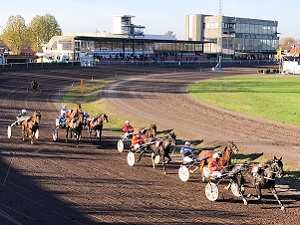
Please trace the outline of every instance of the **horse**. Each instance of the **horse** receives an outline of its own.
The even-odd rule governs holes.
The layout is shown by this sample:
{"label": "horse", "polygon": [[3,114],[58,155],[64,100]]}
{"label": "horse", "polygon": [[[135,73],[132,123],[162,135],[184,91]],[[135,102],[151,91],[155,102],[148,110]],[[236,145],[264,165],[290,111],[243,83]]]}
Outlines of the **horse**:
{"label": "horse", "polygon": [[73,132],[76,139],[76,144],[77,148],[79,146],[79,142],[81,139],[82,134],[83,126],[84,117],[82,112],[80,112],[77,117],[73,118],[72,120],[68,120],[66,123],[66,142],[68,142],[68,136],[70,131],[70,138],[72,138],[72,134]]}
{"label": "horse", "polygon": [[105,114],[101,114],[97,116],[90,119],[88,117],[87,123],[88,127],[89,135],[90,140],[92,140],[92,131],[95,130],[97,135],[100,139],[100,142],[102,138],[102,134],[103,124],[104,122],[108,122],[108,116]]}
{"label": "horse", "polygon": [[26,119],[21,122],[22,132],[22,137],[24,142],[25,140],[25,131],[27,128],[27,131],[31,140],[31,144],[34,144],[34,141],[35,135],[39,127],[39,125],[41,117],[41,112],[38,110],[33,113],[33,116],[30,117]]}
{"label": "horse", "polygon": [[[168,134],[161,138],[155,138],[153,139],[155,144],[153,144],[149,145],[149,148],[152,152],[151,156],[152,164],[153,168],[155,168],[155,164],[159,163],[158,162],[157,157],[162,160],[162,166],[164,174],[166,174],[166,164],[168,164],[171,160],[171,158],[169,154],[173,151],[176,145],[176,136],[175,132],[171,132],[173,133],[168,133]],[[166,159],[167,157],[167,161]]]}
{"label": "horse", "polygon": [[78,116],[78,114],[82,112],[81,104],[79,103],[78,102],[73,110],[71,110],[67,111],[65,116],[66,116],[67,119],[71,120]]}
{"label": "horse", "polygon": [[155,138],[157,134],[157,128],[156,124],[150,124],[150,127],[148,129],[144,129],[142,132],[144,135],[146,139],[151,138]]}
{"label": "horse", "polygon": [[[228,143],[225,147],[223,151],[221,152],[221,156],[219,160],[219,162],[221,167],[225,167],[231,164],[231,154],[233,153],[237,154],[239,151],[238,147],[231,141],[228,141]],[[199,157],[200,162],[199,167],[200,172],[203,174],[203,167],[208,164],[213,160],[212,155],[217,152],[209,150],[205,150],[200,152],[198,157]],[[203,180],[205,179],[203,176]]]}
{"label": "horse", "polygon": [[[268,160],[265,164],[261,166],[255,167],[251,165],[239,164],[235,165],[232,169],[232,171],[242,168],[245,168],[241,172],[236,174],[232,179],[238,186],[239,191],[241,191],[243,187],[245,182],[247,182],[251,184],[255,187],[257,196],[253,198],[257,200],[262,200],[262,189],[269,189],[273,194],[275,198],[279,204],[281,208],[281,210],[285,210],[285,208],[279,199],[275,187],[275,180],[276,174],[279,178],[284,176],[284,172],[283,168],[282,157],[278,158],[274,156],[273,160]],[[246,197],[252,197],[251,193]],[[228,187],[230,187],[230,183]]]}
{"label": "horse", "polygon": [[156,124],[150,124],[149,128],[144,129],[140,128],[135,128],[132,134],[131,145],[132,149],[133,148],[135,147],[137,143],[140,144],[142,144],[148,142],[148,143],[155,139],[157,132],[157,128]]}

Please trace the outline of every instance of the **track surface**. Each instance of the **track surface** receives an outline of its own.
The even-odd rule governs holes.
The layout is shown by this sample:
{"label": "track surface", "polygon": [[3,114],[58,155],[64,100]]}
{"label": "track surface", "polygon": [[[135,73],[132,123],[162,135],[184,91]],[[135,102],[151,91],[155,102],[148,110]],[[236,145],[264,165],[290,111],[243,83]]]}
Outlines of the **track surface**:
{"label": "track surface", "polygon": [[[282,212],[270,193],[264,190],[265,198],[263,205],[250,199],[248,206],[244,206],[241,200],[222,188],[223,184],[219,184],[220,198],[215,202],[210,202],[204,195],[204,184],[200,182],[200,175],[195,173],[189,182],[180,181],[177,174],[179,164],[175,159],[167,168],[169,174],[163,175],[161,168],[153,169],[149,157],[145,156],[137,165],[130,167],[126,161],[126,152],[118,153],[115,146],[119,136],[105,129],[102,143],[88,140],[86,129],[80,146],[76,149],[74,139],[65,144],[63,130],[59,130],[59,139],[56,143],[52,139],[52,130],[61,105],[60,99],[65,89],[78,84],[80,79],[116,79],[120,81],[106,88],[105,97],[108,101],[107,107],[122,119],[129,118],[137,124],[143,126],[155,121],[159,129],[173,128],[181,141],[203,139],[206,146],[215,146],[233,140],[245,154],[260,152],[271,153],[291,162],[299,163],[299,127],[284,125],[237,114],[206,105],[188,96],[185,90],[186,86],[194,82],[212,77],[245,73],[256,73],[247,69],[242,69],[238,72],[230,71],[214,74],[206,70],[193,69],[133,67],[113,67],[11,72],[1,72],[0,77],[1,130],[0,157],[0,225],[20,224],[27,225],[151,224],[295,224],[300,221],[299,194],[285,188],[279,189],[279,195],[288,210]],[[33,146],[29,141],[22,142],[20,135],[20,128],[13,128],[13,138],[7,139],[6,126],[11,123],[22,108],[27,108],[31,114],[36,108],[42,111],[40,137]],[[43,88],[43,94],[26,94],[26,87],[34,77]],[[251,187],[246,192],[254,192]]]}

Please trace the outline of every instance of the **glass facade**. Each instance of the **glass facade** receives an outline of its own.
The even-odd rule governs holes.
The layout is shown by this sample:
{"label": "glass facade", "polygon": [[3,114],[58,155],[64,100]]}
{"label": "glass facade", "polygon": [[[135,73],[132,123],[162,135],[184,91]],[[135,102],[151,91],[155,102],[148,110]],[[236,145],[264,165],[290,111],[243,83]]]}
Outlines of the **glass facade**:
{"label": "glass facade", "polygon": [[[262,58],[262,56],[266,58],[276,54],[276,51],[279,45],[279,39],[277,31],[278,23],[277,21],[269,20],[264,20],[244,18],[221,16],[215,16],[200,14],[196,14],[191,16],[189,16],[191,21],[196,25],[196,21],[203,21],[199,25],[191,29],[196,29],[194,32],[188,31],[187,34],[196,34],[192,36],[189,36],[189,40],[198,41],[211,41],[216,42],[210,46],[205,47],[205,54],[217,55],[221,53],[226,56],[233,57]],[[201,39],[196,39],[201,36]],[[189,30],[190,27],[186,26]]]}

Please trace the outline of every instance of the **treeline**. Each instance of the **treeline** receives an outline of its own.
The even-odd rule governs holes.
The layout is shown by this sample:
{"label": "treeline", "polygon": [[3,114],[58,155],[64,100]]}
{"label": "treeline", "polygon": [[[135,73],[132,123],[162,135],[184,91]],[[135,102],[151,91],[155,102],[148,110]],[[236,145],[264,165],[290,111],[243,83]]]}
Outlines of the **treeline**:
{"label": "treeline", "polygon": [[3,33],[0,38],[8,47],[13,54],[20,54],[22,49],[29,47],[35,52],[41,50],[42,45],[47,44],[52,37],[56,35],[62,35],[62,30],[54,16],[50,14],[46,14],[42,16],[38,15],[32,19],[28,26],[26,26],[24,18],[20,15],[15,16],[11,16],[8,20],[3,30]]}

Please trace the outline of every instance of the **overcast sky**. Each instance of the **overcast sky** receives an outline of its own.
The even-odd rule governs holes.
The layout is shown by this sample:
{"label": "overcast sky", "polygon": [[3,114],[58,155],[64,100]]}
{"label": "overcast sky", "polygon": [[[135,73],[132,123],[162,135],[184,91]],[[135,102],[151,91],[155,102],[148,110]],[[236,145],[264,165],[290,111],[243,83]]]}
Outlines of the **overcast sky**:
{"label": "overcast sky", "polygon": [[[132,24],[146,26],[145,34],[164,34],[169,30],[173,31],[179,41],[185,38],[185,16],[189,14],[200,14],[219,15],[219,0],[80,0],[12,0],[1,0],[0,33],[4,28],[9,17],[19,15],[23,17],[28,25],[35,16],[49,13],[55,17],[61,27],[63,32],[88,32],[103,31],[112,32],[112,19],[114,15],[130,15],[135,16],[132,20]],[[280,37],[289,37],[300,38],[300,27],[298,24],[300,20],[299,5],[299,1],[293,0],[223,0],[223,16],[230,16],[246,18],[272,20],[279,21],[278,32],[281,33]]]}

